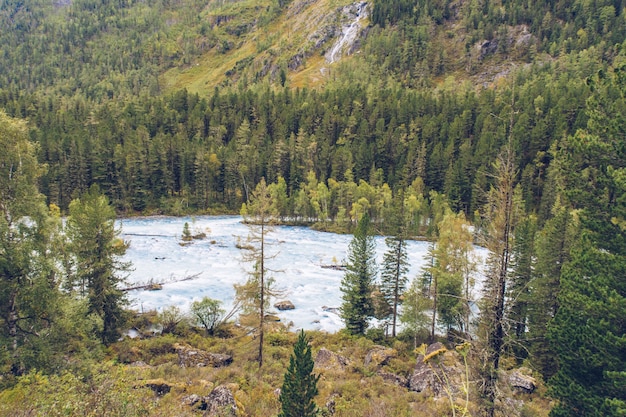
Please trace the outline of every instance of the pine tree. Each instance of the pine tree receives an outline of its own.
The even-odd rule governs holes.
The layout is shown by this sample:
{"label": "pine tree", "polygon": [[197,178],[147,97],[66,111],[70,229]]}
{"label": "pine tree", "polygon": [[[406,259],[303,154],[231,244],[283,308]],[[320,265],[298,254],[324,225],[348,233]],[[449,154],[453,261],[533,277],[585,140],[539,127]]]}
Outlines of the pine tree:
{"label": "pine tree", "polygon": [[119,260],[126,252],[127,244],[118,237],[121,231],[115,225],[115,212],[109,203],[108,198],[102,194],[97,186],[92,186],[89,191],[79,198],[72,201],[70,205],[70,215],[67,222],[67,233],[71,241],[72,251],[76,259],[75,282],[80,283],[81,292],[86,291],[90,312],[95,314],[102,320],[102,328],[99,333],[102,343],[109,344],[118,340],[126,315],[123,307],[128,303],[125,294],[119,286],[125,279],[124,273],[129,269],[129,264]]}
{"label": "pine tree", "polygon": [[372,297],[372,286],[376,275],[375,254],[375,245],[374,238],[370,234],[370,221],[367,212],[360,219],[349,247],[347,270],[341,283],[341,287],[343,303],[341,309],[341,315],[346,325],[348,332],[355,335],[364,335],[368,325],[368,319],[374,315],[374,307]]}
{"label": "pine tree", "polygon": [[314,401],[314,397],[318,394],[317,383],[320,377],[312,373],[314,365],[311,352],[311,347],[303,330],[302,330],[294,347],[294,351],[290,358],[290,364],[284,376],[284,380],[279,399],[281,403],[281,412],[278,417],[313,417],[317,415],[317,407]]}

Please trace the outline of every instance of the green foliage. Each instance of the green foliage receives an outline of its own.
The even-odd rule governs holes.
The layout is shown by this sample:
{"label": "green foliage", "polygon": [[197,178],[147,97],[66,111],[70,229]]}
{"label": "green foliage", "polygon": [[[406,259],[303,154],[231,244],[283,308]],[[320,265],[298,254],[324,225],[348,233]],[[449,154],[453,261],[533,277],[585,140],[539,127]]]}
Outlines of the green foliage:
{"label": "green foliage", "polygon": [[413,342],[413,346],[417,347],[420,333],[426,334],[430,333],[429,327],[430,321],[427,310],[432,307],[432,302],[423,291],[423,286],[419,279],[415,278],[408,289],[403,295],[403,306],[400,318],[401,323],[403,324],[404,332],[409,334]]}
{"label": "green foliage", "polygon": [[222,303],[218,300],[215,300],[205,296],[201,301],[195,301],[191,304],[190,311],[194,322],[198,325],[203,327],[209,335],[213,335],[216,329],[222,322],[225,311],[221,307]]}
{"label": "green foliage", "polygon": [[406,243],[402,236],[390,237],[384,239],[388,249],[383,258],[383,263],[381,271],[381,291],[392,315],[392,336],[395,337],[396,333],[396,322],[398,314],[398,307],[401,302],[401,297],[405,290],[407,281],[406,274],[408,270],[408,258],[406,250]]}
{"label": "green foliage", "polygon": [[187,223],[186,221],[184,224],[182,235],[182,239],[184,242],[188,242],[192,240],[192,238],[193,240],[188,221]]}
{"label": "green foliage", "polygon": [[168,306],[161,311],[158,315],[157,319],[159,324],[161,324],[163,334],[177,334],[185,324],[189,324],[188,319],[182,311],[178,307],[174,306]]}
{"label": "green foliage", "polygon": [[341,315],[346,325],[348,332],[355,335],[364,335],[368,327],[368,319],[374,315],[374,307],[372,297],[372,288],[376,273],[375,256],[375,243],[370,231],[370,220],[368,215],[364,214],[359,221],[352,240],[350,243],[345,274],[341,284],[342,298]]}
{"label": "green foliage", "polygon": [[316,375],[312,373],[314,365],[311,352],[311,347],[305,335],[304,331],[301,331],[295,344],[293,353],[290,358],[289,366],[284,376],[284,380],[279,399],[281,403],[281,412],[278,417],[313,417],[319,414],[314,399],[318,392],[317,385],[320,375]]}
{"label": "green foliage", "polygon": [[2,371],[18,375],[34,367],[58,366],[54,359],[58,354],[59,347],[54,345],[57,326],[55,322],[59,316],[61,296],[58,290],[56,261],[58,253],[55,247],[60,221],[50,213],[45,205],[43,196],[38,192],[37,181],[44,168],[37,161],[37,147],[29,140],[27,127],[24,121],[10,118],[0,110],[0,145],[3,150],[0,156],[0,342],[4,347],[0,356]]}
{"label": "green foliage", "polygon": [[589,81],[595,93],[588,102],[589,121],[587,129],[570,138],[573,150],[566,190],[569,201],[579,210],[581,234],[570,253],[571,261],[563,266],[558,297],[558,310],[548,329],[548,337],[559,364],[558,372],[549,380],[551,394],[559,401],[550,415],[563,416],[575,414],[613,416],[623,415],[625,392],[624,377],[625,362],[623,352],[626,330],[623,318],[626,314],[625,290],[623,277],[626,266],[626,245],[622,225],[626,202],[623,197],[626,188],[620,173],[626,168],[626,157],[623,132],[623,123],[626,117],[625,104],[626,80],[624,67],[620,66],[607,74],[602,72]]}
{"label": "green foliage", "polygon": [[0,414],[18,417],[27,416],[101,416],[103,409],[107,416],[117,417],[147,415],[154,409],[155,404],[152,399],[153,395],[148,388],[135,386],[133,376],[122,368],[113,366],[109,362],[93,367],[87,375],[83,376],[68,372],[64,372],[58,375],[46,376],[38,372],[32,372],[20,378],[16,386],[10,389],[0,392]]}
{"label": "green foliage", "polygon": [[73,200],[70,206],[70,215],[67,221],[66,231],[71,243],[71,250],[76,259],[76,269],[71,277],[71,287],[80,297],[87,297],[89,304],[89,312],[97,315],[102,321],[102,327],[97,330],[103,343],[110,344],[118,339],[126,318],[126,314],[123,308],[126,303],[126,296],[119,286],[124,280],[123,274],[130,266],[120,260],[128,245],[119,238],[120,230],[115,227],[115,213],[106,196],[102,195],[98,187],[94,186],[80,198]]}

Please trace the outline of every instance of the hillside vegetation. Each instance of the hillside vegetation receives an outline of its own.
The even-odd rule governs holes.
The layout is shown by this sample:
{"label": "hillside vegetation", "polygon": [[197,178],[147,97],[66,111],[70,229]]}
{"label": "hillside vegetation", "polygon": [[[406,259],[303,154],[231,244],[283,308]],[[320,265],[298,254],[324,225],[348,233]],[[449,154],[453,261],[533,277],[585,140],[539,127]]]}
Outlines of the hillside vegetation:
{"label": "hillside vegetation", "polygon": [[[31,0],[0,0],[0,227],[0,411],[22,415],[74,415],[90,408],[94,415],[158,415],[200,413],[180,405],[184,393],[201,393],[218,382],[229,384],[246,415],[273,415],[280,412],[276,393],[295,335],[268,332],[267,373],[246,364],[257,341],[263,347],[263,300],[259,324],[234,328],[227,338],[197,336],[196,330],[139,341],[117,341],[130,316],[118,285],[128,266],[118,260],[126,248],[114,226],[114,215],[222,213],[240,212],[263,219],[261,224],[294,223],[355,235],[367,242],[364,220],[371,221],[373,232],[391,235],[397,244],[396,271],[402,271],[402,240],[424,237],[432,241],[431,266],[393,301],[415,315],[409,334],[385,338],[382,329],[367,329],[384,286],[368,268],[348,265],[342,314],[357,325],[338,335],[313,335],[315,351],[326,345],[354,361],[345,374],[320,379],[320,406],[336,393],[336,415],[474,414],[481,415],[623,416],[626,408],[625,360],[626,178],[626,4],[622,1],[583,1],[373,0],[366,3],[340,0]],[[435,339],[440,328],[451,351],[457,343],[471,339],[469,400],[455,408],[383,383],[361,362],[372,340],[396,347],[399,356],[388,371],[406,377],[419,360],[412,348]],[[174,342],[235,353],[234,366],[218,370],[180,369],[172,364]],[[469,321],[471,275],[462,248],[474,240],[489,251],[476,323]],[[505,388],[506,373],[523,366],[537,379],[539,390],[523,399]],[[333,63],[328,54],[351,25],[355,38]],[[262,254],[253,279],[240,288],[264,291]],[[157,398],[144,387],[161,385],[171,384],[170,393]],[[56,400],[61,389],[74,396],[64,411]],[[138,369],[126,367],[137,358],[155,367]],[[251,343],[247,331],[260,337]]]}

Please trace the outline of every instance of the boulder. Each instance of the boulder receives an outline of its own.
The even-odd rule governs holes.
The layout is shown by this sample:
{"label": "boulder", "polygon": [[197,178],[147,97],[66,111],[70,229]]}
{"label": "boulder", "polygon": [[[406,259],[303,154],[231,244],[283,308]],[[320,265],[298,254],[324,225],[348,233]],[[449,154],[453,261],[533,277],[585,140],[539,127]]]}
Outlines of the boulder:
{"label": "boulder", "polygon": [[399,375],[387,372],[382,371],[378,371],[377,374],[378,375],[382,378],[384,382],[391,384],[397,385],[401,387],[407,387],[408,383],[408,379],[404,377]]}
{"label": "boulder", "polygon": [[185,405],[192,407],[197,406],[195,407],[201,408],[204,400],[200,395],[194,394],[190,394],[192,395],[184,396],[182,398],[182,404]]}
{"label": "boulder", "polygon": [[178,354],[179,364],[182,367],[222,367],[230,365],[233,359],[231,355],[212,353],[208,352],[186,346],[176,344],[175,347],[176,353]]}
{"label": "boulder", "polygon": [[336,394],[332,394],[327,400],[325,405],[327,410],[330,415],[334,415],[336,410],[336,400],[339,396]]}
{"label": "boulder", "polygon": [[397,352],[393,349],[384,347],[384,346],[377,345],[370,349],[365,358],[364,365],[367,366],[380,367],[384,365],[388,364],[389,360],[397,356]]}
{"label": "boulder", "polygon": [[460,371],[453,366],[446,366],[442,360],[434,359],[433,355],[437,352],[445,353],[445,347],[440,343],[434,343],[427,347],[426,353],[418,356],[416,365],[413,372],[409,378],[408,385],[410,391],[419,392],[429,391],[434,397],[438,398],[445,394],[445,387],[442,381],[449,381],[450,385],[448,388],[457,393],[460,384],[459,377]]}
{"label": "boulder", "polygon": [[281,311],[290,310],[296,309],[295,308],[294,304],[290,301],[288,300],[284,300],[286,301],[281,301],[274,304],[274,307]]}
{"label": "boulder", "polygon": [[281,321],[280,317],[276,316],[277,315],[266,314],[264,317],[264,321],[267,322],[279,322]]}
{"label": "boulder", "polygon": [[221,385],[212,390],[208,397],[205,398],[206,406],[206,410],[202,417],[235,417],[237,414],[237,408],[233,393],[226,387]]}
{"label": "boulder", "polygon": [[314,362],[314,368],[318,369],[331,370],[337,370],[344,371],[349,364],[349,360],[348,359],[329,350],[325,348],[321,348],[318,353]]}
{"label": "boulder", "polygon": [[521,370],[517,370],[512,372],[509,376],[508,381],[512,388],[525,393],[532,393],[536,388],[536,381],[533,377],[523,374]]}
{"label": "boulder", "polygon": [[143,361],[136,361],[129,364],[130,367],[145,368],[149,368],[152,367]]}
{"label": "boulder", "polygon": [[322,311],[338,315],[342,314],[341,313],[340,309],[335,307],[322,306]]}

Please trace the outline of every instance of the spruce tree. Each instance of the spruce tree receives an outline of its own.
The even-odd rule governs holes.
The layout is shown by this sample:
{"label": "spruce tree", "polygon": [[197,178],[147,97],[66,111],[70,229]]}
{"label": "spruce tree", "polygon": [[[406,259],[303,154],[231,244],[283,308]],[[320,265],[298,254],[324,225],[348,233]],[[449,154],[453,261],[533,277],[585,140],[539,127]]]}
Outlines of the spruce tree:
{"label": "spruce tree", "polygon": [[341,287],[343,303],[341,309],[341,315],[346,325],[348,332],[354,335],[364,335],[368,325],[368,319],[374,315],[374,307],[372,297],[372,286],[376,274],[375,255],[375,242],[373,237],[370,233],[370,220],[367,212],[361,218],[354,233],[354,237],[349,246],[348,262],[346,268],[347,270],[341,283]]}
{"label": "spruce tree", "polygon": [[406,274],[408,270],[408,264],[406,246],[406,240],[401,236],[387,237],[385,240],[388,250],[384,255],[381,276],[381,291],[386,302],[391,307],[392,315],[392,337],[396,337],[396,326],[398,314],[398,307],[401,302],[401,297],[406,287],[407,281]]}
{"label": "spruce tree", "polygon": [[381,273],[381,280],[380,289],[392,317],[392,337],[396,337],[396,327],[398,315],[398,307],[402,300],[402,295],[406,289],[407,279],[406,274],[408,271],[408,259],[406,245],[407,226],[408,222],[404,207],[404,195],[401,193],[396,200],[399,203],[394,205],[389,213],[391,226],[392,236],[386,238],[385,243],[387,247],[387,251],[384,255]]}
{"label": "spruce tree", "polygon": [[281,403],[281,412],[278,417],[311,417],[317,415],[317,407],[313,399],[318,394],[317,383],[320,376],[312,373],[314,365],[311,352],[311,347],[307,339],[303,330],[302,330],[294,347],[294,351],[290,358],[290,364],[284,376],[284,380],[279,399]]}

